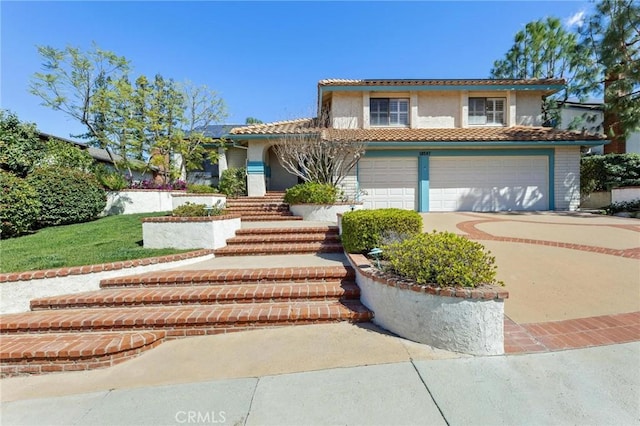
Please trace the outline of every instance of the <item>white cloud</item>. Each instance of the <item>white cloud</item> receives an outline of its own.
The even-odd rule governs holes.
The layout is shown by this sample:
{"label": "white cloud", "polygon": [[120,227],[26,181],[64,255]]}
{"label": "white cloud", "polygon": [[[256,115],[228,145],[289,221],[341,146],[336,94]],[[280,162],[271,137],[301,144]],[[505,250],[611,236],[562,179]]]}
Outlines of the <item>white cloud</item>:
{"label": "white cloud", "polygon": [[584,24],[585,17],[586,13],[585,10],[582,10],[578,12],[569,17],[564,20],[564,23],[567,28],[571,28],[575,26],[580,27]]}

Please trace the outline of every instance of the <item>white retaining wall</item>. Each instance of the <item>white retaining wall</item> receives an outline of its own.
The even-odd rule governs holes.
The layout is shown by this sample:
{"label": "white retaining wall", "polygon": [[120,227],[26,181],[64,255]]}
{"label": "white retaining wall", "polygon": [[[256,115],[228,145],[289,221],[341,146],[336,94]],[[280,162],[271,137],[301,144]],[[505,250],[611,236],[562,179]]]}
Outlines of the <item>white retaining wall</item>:
{"label": "white retaining wall", "polygon": [[130,267],[114,270],[48,278],[6,282],[0,284],[0,314],[26,312],[30,310],[30,300],[37,298],[49,297],[80,292],[99,290],[100,280],[130,275],[139,274],[184,266],[214,258],[212,253],[203,256],[163,263],[158,263],[142,266]]}

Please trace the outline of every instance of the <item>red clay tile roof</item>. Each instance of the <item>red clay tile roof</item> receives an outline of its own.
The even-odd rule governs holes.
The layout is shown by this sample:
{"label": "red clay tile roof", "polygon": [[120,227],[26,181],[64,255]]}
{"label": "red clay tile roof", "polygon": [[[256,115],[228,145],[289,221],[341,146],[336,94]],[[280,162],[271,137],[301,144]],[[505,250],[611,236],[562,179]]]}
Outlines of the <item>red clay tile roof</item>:
{"label": "red clay tile roof", "polygon": [[350,79],[326,79],[319,81],[318,86],[410,86],[439,86],[443,85],[448,86],[475,86],[479,85],[514,86],[543,85],[565,85],[564,79],[530,79],[526,80],[514,79],[366,79],[362,80]]}
{"label": "red clay tile roof", "polygon": [[528,127],[524,126],[508,127],[435,128],[386,128],[352,129],[317,128],[315,119],[301,119],[297,120],[285,121],[266,124],[260,124],[233,129],[230,134],[237,135],[276,135],[310,133],[322,131],[325,139],[349,141],[386,142],[436,142],[477,141],[568,141],[591,140],[605,140],[604,135],[542,127]]}

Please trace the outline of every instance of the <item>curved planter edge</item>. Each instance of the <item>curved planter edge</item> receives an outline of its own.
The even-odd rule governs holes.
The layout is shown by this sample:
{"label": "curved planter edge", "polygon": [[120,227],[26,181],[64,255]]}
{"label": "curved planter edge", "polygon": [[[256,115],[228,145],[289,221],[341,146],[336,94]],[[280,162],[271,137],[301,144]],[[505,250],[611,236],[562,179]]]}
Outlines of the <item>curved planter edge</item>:
{"label": "curved planter edge", "polygon": [[441,349],[474,355],[504,355],[504,299],[508,298],[508,292],[498,287],[491,287],[470,289],[464,288],[440,288],[416,284],[413,282],[387,276],[375,269],[364,255],[346,253],[347,258],[356,272],[356,281],[361,291],[361,302],[374,312],[374,323],[404,338]]}

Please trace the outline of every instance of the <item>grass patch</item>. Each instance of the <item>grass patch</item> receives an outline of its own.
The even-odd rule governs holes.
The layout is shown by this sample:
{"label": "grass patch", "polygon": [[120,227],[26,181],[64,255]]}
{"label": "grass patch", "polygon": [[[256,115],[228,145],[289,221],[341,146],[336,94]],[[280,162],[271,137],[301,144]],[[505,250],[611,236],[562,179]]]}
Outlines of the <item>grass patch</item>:
{"label": "grass patch", "polygon": [[29,235],[0,241],[0,272],[5,273],[96,264],[166,255],[186,252],[191,250],[163,249],[146,249],[142,247],[142,225],[141,218],[163,215],[166,213],[146,213],[142,214],[111,216],[85,223],[46,228]]}

